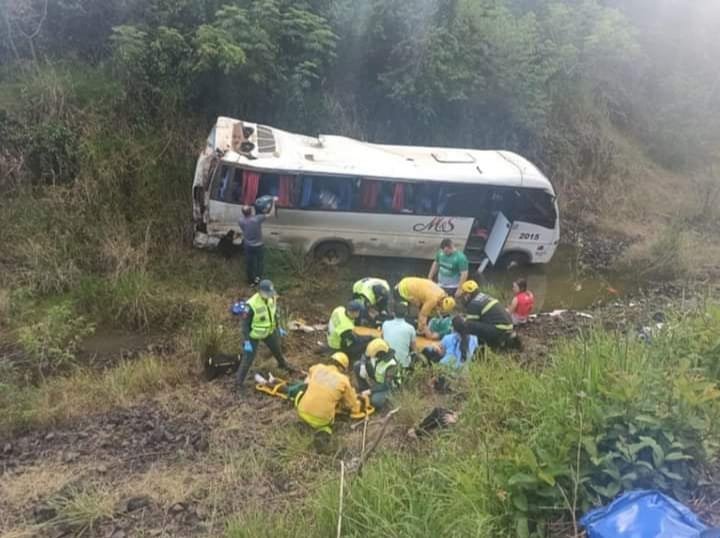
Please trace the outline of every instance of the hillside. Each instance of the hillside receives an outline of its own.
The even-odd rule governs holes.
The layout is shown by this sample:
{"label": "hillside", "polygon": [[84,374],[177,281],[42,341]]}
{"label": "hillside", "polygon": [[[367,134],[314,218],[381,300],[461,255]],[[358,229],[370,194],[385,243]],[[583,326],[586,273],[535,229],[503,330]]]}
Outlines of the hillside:
{"label": "hillside", "polygon": [[[577,517],[630,488],[661,488],[689,505],[710,523],[720,524],[717,499],[720,410],[717,290],[720,218],[720,95],[718,79],[720,9],[715,2],[580,0],[178,0],[0,0],[0,525],[2,536],[334,536],[340,516],[343,536],[578,536]],[[545,299],[545,314],[523,332],[524,352],[481,353],[461,374],[418,368],[392,403],[400,408],[360,474],[356,466],[363,452],[363,424],[338,423],[331,450],[319,454],[291,406],[256,392],[238,399],[229,378],[204,382],[201,361],[212,353],[238,353],[243,343],[237,321],[227,313],[232,300],[249,297],[242,260],[192,248],[191,184],[197,157],[218,114],[309,134],[332,133],[380,143],[513,150],[532,160],[555,183],[561,210],[562,251],[546,271],[523,268],[509,277],[531,275]],[[347,267],[327,268],[296,252],[269,251],[267,263],[286,319],[326,324],[331,309],[349,299],[353,281],[371,271],[390,280],[428,270],[418,261],[353,259]],[[427,439],[409,440],[405,433],[437,405],[459,411],[458,425]],[[325,358],[316,344],[325,334],[293,332],[283,341],[291,360],[304,369]],[[668,322],[648,343],[635,337],[661,312]],[[500,275],[487,290],[506,299],[509,276]],[[366,446],[379,437],[381,413],[367,423]],[[452,392],[434,390],[432,377],[446,374]],[[344,509],[339,512],[340,462],[345,468]],[[275,363],[263,354],[256,365],[267,372]],[[548,315],[566,307],[585,312]]]}

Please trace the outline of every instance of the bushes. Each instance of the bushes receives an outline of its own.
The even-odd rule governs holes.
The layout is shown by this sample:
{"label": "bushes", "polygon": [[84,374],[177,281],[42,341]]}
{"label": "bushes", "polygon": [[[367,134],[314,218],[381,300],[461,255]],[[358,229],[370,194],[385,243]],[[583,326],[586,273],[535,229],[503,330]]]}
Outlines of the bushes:
{"label": "bushes", "polygon": [[18,331],[18,342],[23,349],[30,357],[33,367],[40,371],[48,371],[55,370],[75,361],[79,343],[85,337],[91,335],[94,331],[95,326],[83,317],[77,315],[71,304],[65,302],[49,308],[43,318],[35,323],[21,327]]}

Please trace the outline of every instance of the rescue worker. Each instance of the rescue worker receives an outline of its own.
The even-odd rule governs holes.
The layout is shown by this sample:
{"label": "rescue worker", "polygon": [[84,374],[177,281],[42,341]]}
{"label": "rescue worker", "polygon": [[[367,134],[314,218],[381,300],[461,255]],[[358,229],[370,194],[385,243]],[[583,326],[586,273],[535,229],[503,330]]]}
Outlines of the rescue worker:
{"label": "rescue worker", "polygon": [[346,307],[340,306],[334,309],[331,315],[328,326],[327,344],[333,351],[341,351],[346,354],[352,359],[357,360],[364,350],[370,338],[357,335],[353,332],[357,320],[360,316],[364,307],[360,301],[352,300]]}
{"label": "rescue worker", "polygon": [[270,280],[263,280],[259,283],[258,291],[245,303],[248,311],[243,321],[245,340],[243,348],[244,353],[243,358],[237,373],[236,382],[236,389],[242,393],[243,383],[254,360],[259,342],[264,342],[277,361],[279,367],[286,371],[291,372],[296,371],[287,361],[283,355],[280,344],[280,337],[286,335],[285,331],[278,327],[276,294],[273,284]]}
{"label": "rescue worker", "polygon": [[429,338],[433,338],[433,334],[428,325],[428,319],[434,312],[439,311],[446,314],[454,310],[456,305],[455,300],[447,295],[440,286],[431,280],[417,277],[406,277],[399,282],[395,289],[397,297],[400,301],[405,301],[419,308],[417,332]]}
{"label": "rescue worker", "polygon": [[369,343],[361,360],[356,363],[354,370],[357,377],[359,390],[362,390],[361,395],[370,397],[371,405],[376,408],[381,408],[387,401],[392,390],[398,388],[401,384],[401,367],[396,360],[394,352],[382,338],[376,338]]}
{"label": "rescue worker", "polygon": [[360,301],[365,305],[365,311],[361,319],[361,323],[370,326],[374,326],[376,320],[382,322],[389,318],[388,312],[391,288],[387,281],[382,279],[371,277],[366,277],[356,282],[353,286],[353,299]]}
{"label": "rescue worker", "polygon": [[[284,392],[293,402],[301,419],[317,431],[332,433],[331,427],[334,422],[337,411],[344,409],[351,413],[360,412],[360,402],[347,374],[350,362],[348,356],[341,352],[337,352],[332,355],[328,364],[317,364],[310,367],[308,374],[303,382],[296,383],[284,388],[279,392]],[[272,385],[278,382],[275,378],[266,379],[259,375],[255,375],[257,384]]]}
{"label": "rescue worker", "polygon": [[480,292],[477,282],[468,279],[461,287],[462,292],[461,299],[465,305],[466,323],[470,333],[477,336],[480,345],[486,344],[491,347],[501,346],[509,341],[513,333],[513,323],[510,315],[502,304],[496,299]]}

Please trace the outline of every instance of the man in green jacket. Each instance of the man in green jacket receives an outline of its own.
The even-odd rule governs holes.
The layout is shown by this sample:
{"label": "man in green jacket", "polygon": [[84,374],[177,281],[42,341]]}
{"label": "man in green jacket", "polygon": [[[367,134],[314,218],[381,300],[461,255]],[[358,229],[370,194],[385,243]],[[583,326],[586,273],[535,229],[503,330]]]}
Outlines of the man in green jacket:
{"label": "man in green jacket", "polygon": [[364,309],[358,324],[366,326],[375,326],[380,322],[384,321],[389,318],[389,303],[391,292],[391,287],[387,281],[379,278],[367,277],[356,282],[353,286],[353,299],[357,300],[363,303]]}
{"label": "man in green jacket", "polygon": [[356,321],[362,313],[363,307],[362,303],[356,300],[352,300],[346,307],[340,306],[334,309],[331,315],[328,326],[327,344],[333,351],[341,351],[345,353],[352,359],[357,360],[364,350],[370,338],[357,335],[354,332]]}
{"label": "man in green jacket", "polygon": [[278,326],[276,293],[273,284],[270,280],[262,280],[258,287],[258,291],[246,302],[250,312],[244,320],[244,332],[245,340],[243,348],[244,352],[243,358],[237,373],[236,382],[237,391],[242,391],[243,383],[254,360],[259,342],[264,342],[277,361],[279,367],[288,372],[297,371],[287,361],[282,352],[280,344],[280,337],[286,335],[286,331]]}
{"label": "man in green jacket", "polygon": [[398,388],[401,384],[401,373],[402,369],[395,357],[394,352],[382,338],[376,338],[369,343],[362,359],[356,363],[354,370],[356,374],[361,395],[369,396],[373,407],[380,408],[385,405],[390,396],[392,390]]}

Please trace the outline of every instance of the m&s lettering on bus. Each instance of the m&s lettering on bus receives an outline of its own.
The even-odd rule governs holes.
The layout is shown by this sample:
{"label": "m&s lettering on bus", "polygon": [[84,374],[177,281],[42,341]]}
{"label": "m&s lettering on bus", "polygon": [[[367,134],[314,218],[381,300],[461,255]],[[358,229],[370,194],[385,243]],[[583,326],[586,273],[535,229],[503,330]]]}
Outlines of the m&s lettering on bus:
{"label": "m&s lettering on bus", "polygon": [[418,223],[413,226],[413,231],[417,232],[440,233],[451,233],[455,228],[452,218],[435,217],[427,223]]}

